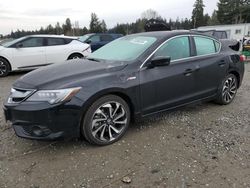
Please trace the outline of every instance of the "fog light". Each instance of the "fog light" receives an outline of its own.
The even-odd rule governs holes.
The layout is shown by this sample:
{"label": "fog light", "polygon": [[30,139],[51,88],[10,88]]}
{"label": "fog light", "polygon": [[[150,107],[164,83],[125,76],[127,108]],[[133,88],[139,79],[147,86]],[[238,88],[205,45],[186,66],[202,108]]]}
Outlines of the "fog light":
{"label": "fog light", "polygon": [[35,125],[32,129],[32,133],[36,136],[42,137],[40,136],[46,136],[50,134],[50,130],[49,129],[36,126]]}

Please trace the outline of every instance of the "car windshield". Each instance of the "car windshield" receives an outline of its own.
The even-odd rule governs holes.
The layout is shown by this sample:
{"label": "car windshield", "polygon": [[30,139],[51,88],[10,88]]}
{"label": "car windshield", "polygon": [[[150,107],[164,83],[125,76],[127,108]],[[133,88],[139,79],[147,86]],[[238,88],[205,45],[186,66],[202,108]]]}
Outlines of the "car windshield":
{"label": "car windshield", "polygon": [[86,34],[86,35],[79,37],[79,39],[81,42],[85,42],[91,35],[92,34]]}
{"label": "car windshield", "polygon": [[94,52],[88,56],[88,59],[106,60],[115,61],[132,61],[136,59],[152,45],[157,39],[153,37],[135,36],[128,36],[117,39]]}
{"label": "car windshield", "polygon": [[5,42],[2,44],[1,45],[5,47],[9,47],[16,43],[18,43],[18,42],[23,40],[24,39],[28,37],[22,37],[18,39],[16,39],[11,41]]}

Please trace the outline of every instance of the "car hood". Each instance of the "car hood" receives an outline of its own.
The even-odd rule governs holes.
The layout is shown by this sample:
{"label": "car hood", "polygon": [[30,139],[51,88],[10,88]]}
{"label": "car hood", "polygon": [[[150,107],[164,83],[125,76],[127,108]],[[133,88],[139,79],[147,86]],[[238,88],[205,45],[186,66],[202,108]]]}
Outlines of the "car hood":
{"label": "car hood", "polygon": [[93,78],[100,77],[105,74],[109,74],[113,72],[121,70],[126,67],[127,63],[121,62],[110,62],[108,63],[92,61],[86,59],[82,60],[73,60],[64,62],[64,63],[52,65],[42,68],[33,71],[23,76],[14,83],[13,87],[17,88],[30,89],[57,89],[69,87],[79,86],[79,82],[89,79]]}

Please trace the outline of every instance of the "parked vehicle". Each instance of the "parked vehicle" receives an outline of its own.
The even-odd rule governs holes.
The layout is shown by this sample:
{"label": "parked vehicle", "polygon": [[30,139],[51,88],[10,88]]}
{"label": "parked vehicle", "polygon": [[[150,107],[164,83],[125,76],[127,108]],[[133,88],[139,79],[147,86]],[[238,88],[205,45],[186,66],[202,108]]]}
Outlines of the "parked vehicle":
{"label": "parked vehicle", "polygon": [[244,71],[244,64],[238,51],[234,51],[229,47],[234,44],[223,43],[212,37],[187,31],[164,31],[143,33],[125,36],[110,43],[91,54],[85,59],[45,67],[26,74],[14,83],[9,97],[4,105],[5,119],[11,121],[16,134],[21,137],[42,140],[84,136],[91,144],[106,145],[117,141],[123,136],[128,128],[132,118],[145,116],[196,102],[214,100],[218,103],[224,105],[231,103],[235,97],[238,89],[242,82]]}
{"label": "parked vehicle", "polygon": [[4,43],[0,45],[0,77],[6,76],[12,71],[17,71],[22,70],[33,69],[54,63],[60,63],[66,60],[70,59],[81,58],[88,55],[91,51],[89,44],[83,43],[76,39],[78,38],[71,37],[52,35],[33,35],[24,37],[8,42]]}
{"label": "parked vehicle", "polygon": [[228,36],[226,31],[218,30],[194,30],[194,31],[205,34],[212,36],[218,39],[228,39]]}
{"label": "parked vehicle", "polygon": [[243,44],[243,51],[250,51],[250,39],[246,39]]}
{"label": "parked vehicle", "polygon": [[114,40],[123,36],[122,34],[118,34],[104,33],[90,33],[92,34],[87,34],[83,36],[79,37],[79,40],[85,43],[87,43],[91,45],[91,48],[92,52],[93,52],[105,45]]}

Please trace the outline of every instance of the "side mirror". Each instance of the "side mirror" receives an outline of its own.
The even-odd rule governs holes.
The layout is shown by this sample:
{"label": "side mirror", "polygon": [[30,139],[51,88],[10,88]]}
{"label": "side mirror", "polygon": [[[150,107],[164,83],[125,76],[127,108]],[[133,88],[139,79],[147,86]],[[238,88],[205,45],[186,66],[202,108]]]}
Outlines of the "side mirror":
{"label": "side mirror", "polygon": [[156,56],[158,57],[153,57],[151,61],[151,66],[155,67],[160,66],[166,66],[170,64],[171,58],[172,57],[166,56]]}
{"label": "side mirror", "polygon": [[22,43],[18,43],[17,45],[16,43],[16,48],[22,48],[23,46],[23,44]]}
{"label": "side mirror", "polygon": [[91,39],[87,39],[85,42],[85,43],[90,44],[91,44],[92,40],[91,42]]}

